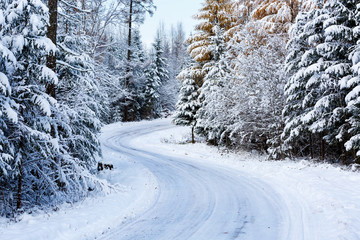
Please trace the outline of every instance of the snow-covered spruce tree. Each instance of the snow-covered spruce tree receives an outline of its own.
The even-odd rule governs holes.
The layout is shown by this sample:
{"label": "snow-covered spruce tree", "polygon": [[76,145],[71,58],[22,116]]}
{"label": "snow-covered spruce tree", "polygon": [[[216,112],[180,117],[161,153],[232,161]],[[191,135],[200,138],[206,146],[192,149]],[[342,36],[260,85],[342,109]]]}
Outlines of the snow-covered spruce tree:
{"label": "snow-covered spruce tree", "polygon": [[350,56],[352,61],[352,71],[353,77],[342,82],[342,88],[347,90],[348,92],[345,99],[347,104],[346,109],[349,114],[347,121],[350,125],[349,133],[351,137],[345,144],[346,150],[353,153],[353,160],[360,164],[360,99],[360,4],[358,4],[357,8],[354,12],[355,25],[352,29],[352,33],[354,40],[356,44],[352,49]]}
{"label": "snow-covered spruce tree", "polygon": [[[305,113],[303,106],[303,102],[307,92],[306,88],[307,80],[308,78],[304,76],[304,72],[307,66],[303,61],[307,57],[311,57],[313,54],[304,55],[306,51],[314,51],[308,41],[309,36],[317,37],[316,32],[305,31],[305,26],[315,15],[319,11],[315,10],[308,13],[300,13],[290,31],[290,39],[287,45],[287,55],[285,63],[285,69],[289,77],[285,87],[285,93],[286,99],[283,114],[285,121],[285,125],[282,137],[284,144],[283,150],[289,154],[293,153],[298,156],[305,155],[311,155],[313,158],[312,147],[312,135],[302,122],[302,119]],[[303,145],[308,147],[303,149]]]}
{"label": "snow-covered spruce tree", "polygon": [[122,114],[123,112],[122,121],[128,121],[137,120],[139,117],[140,104],[137,97],[142,86],[138,86],[137,81],[134,77],[133,70],[134,72],[134,58],[133,37],[133,33],[136,28],[139,24],[143,23],[145,14],[148,13],[152,15],[155,7],[152,0],[125,0],[120,2],[124,3],[123,4],[122,14],[123,22],[128,26],[127,41],[127,55],[125,63],[124,61],[125,69],[125,73],[122,78],[123,84],[125,91],[120,102],[122,106]]}
{"label": "snow-covered spruce tree", "polygon": [[[122,58],[119,66],[120,92],[115,92],[114,102],[112,104],[112,108],[119,114],[114,116],[117,120],[125,121],[136,120],[140,120],[142,117],[142,106],[143,98],[142,93],[144,85],[145,80],[145,76],[144,71],[146,67],[147,63],[146,58],[142,45],[140,35],[138,31],[133,29],[132,36],[132,40],[130,50],[130,55]],[[129,48],[125,45],[124,51]]]}
{"label": "snow-covered spruce tree", "polygon": [[145,76],[146,76],[143,95],[144,97],[143,110],[146,118],[151,118],[149,119],[160,117],[161,113],[160,94],[159,92],[162,85],[161,80],[158,73],[157,67],[154,58],[148,67],[145,71]]}
{"label": "snow-covered spruce tree", "polygon": [[178,76],[178,78],[181,82],[181,87],[179,95],[179,99],[176,105],[176,110],[173,122],[177,125],[190,126],[192,130],[192,143],[195,143],[194,133],[194,129],[196,124],[196,114],[201,105],[199,101],[199,88],[194,79],[194,72],[192,71],[193,67],[188,67],[183,70]]}
{"label": "snow-covered spruce tree", "polygon": [[57,196],[59,187],[65,180],[61,174],[62,170],[58,160],[62,154],[58,139],[50,133],[54,124],[51,114],[56,107],[55,100],[46,94],[46,84],[51,83],[57,83],[57,78],[55,73],[45,66],[45,56],[56,49],[52,42],[46,37],[47,17],[47,7],[40,1],[35,0],[29,1],[20,1],[14,0],[8,6],[6,12],[6,25],[3,31],[3,42],[14,55],[17,61],[14,71],[9,77],[12,89],[12,96],[16,103],[19,114],[18,121],[8,128],[12,133],[11,139],[12,143],[15,163],[13,167],[14,177],[11,187],[13,198],[12,208],[28,207],[37,203],[51,202]]}
{"label": "snow-covered spruce tree", "polygon": [[166,86],[168,83],[169,79],[168,64],[166,63],[166,59],[164,55],[164,48],[161,36],[158,31],[158,33],[153,44],[153,48],[154,54],[153,59],[153,63],[156,70],[156,74],[157,76],[160,80],[160,85],[161,89],[159,89],[159,95],[160,105],[161,109],[157,110],[161,112],[166,109],[170,111],[168,103],[170,100],[167,95],[166,90]]}
{"label": "snow-covered spruce tree", "polygon": [[[205,137],[207,141],[215,145],[219,144],[222,140],[223,133],[226,132],[226,124],[220,122],[218,116],[226,109],[220,107],[225,96],[223,89],[230,76],[230,72],[226,60],[224,56],[225,46],[223,35],[223,30],[218,26],[214,27],[215,36],[211,37],[213,44],[209,45],[209,50],[213,56],[212,60],[204,65],[203,69],[205,77],[204,82],[200,90],[199,99],[201,103],[201,106],[196,115],[197,120],[195,129],[197,133]],[[229,137],[225,137],[226,141]]]}
{"label": "snow-covered spruce tree", "polygon": [[60,17],[59,20],[63,24],[59,26],[57,41],[58,45],[57,68],[59,79],[59,83],[57,87],[57,99],[62,106],[62,111],[66,113],[69,119],[69,124],[72,131],[72,137],[67,139],[68,150],[71,155],[81,163],[83,167],[90,168],[95,165],[96,159],[100,154],[100,144],[98,140],[101,124],[99,119],[102,111],[101,103],[102,99],[99,89],[99,84],[95,78],[94,69],[95,65],[94,60],[86,53],[91,47],[91,38],[85,34],[87,27],[82,25],[84,24],[83,17],[87,13],[83,6],[81,11],[76,8],[82,7],[76,5],[75,1],[62,2],[60,6],[62,11],[66,17]]}
{"label": "snow-covered spruce tree", "polygon": [[58,80],[56,74],[46,66],[46,56],[56,51],[56,47],[46,36],[48,9],[40,0],[13,0],[8,6],[6,12],[5,26],[2,30],[2,44],[12,52],[16,60],[13,71],[7,76],[9,80],[12,90],[11,98],[14,100],[18,117],[17,121],[8,126],[8,131],[12,135],[8,138],[13,147],[12,152],[14,157],[11,181],[7,181],[8,197],[8,205],[7,212],[15,212],[14,209],[26,209],[36,205],[47,206],[64,201],[72,201],[86,195],[91,184],[95,182],[91,175],[82,167],[82,163],[73,157],[68,151],[67,139],[73,137],[67,114],[63,113],[60,105],[50,96],[46,92],[46,87],[49,83],[56,84]]}
{"label": "snow-covered spruce tree", "polygon": [[[324,41],[316,45],[316,53],[322,57],[317,62],[318,69],[314,73],[307,83],[307,88],[314,91],[318,91],[318,95],[311,96],[306,102],[314,103],[307,106],[313,107],[303,119],[304,123],[309,125],[310,132],[318,134],[321,139],[321,158],[325,159],[325,152],[339,156],[345,157],[344,141],[348,138],[347,133],[348,125],[345,121],[347,114],[345,108],[345,99],[346,91],[340,88],[342,81],[347,81],[351,73],[350,69],[351,65],[350,54],[349,48],[354,45],[352,33],[352,29],[355,25],[353,13],[356,7],[355,1],[350,1],[330,0],[325,3],[323,10],[323,14],[319,20],[315,19],[314,22],[321,21],[323,30]],[[326,145],[331,146],[331,149],[325,150]],[[314,78],[318,77],[315,84]]]}
{"label": "snow-covered spruce tree", "polygon": [[58,69],[59,83],[57,87],[57,101],[63,105],[62,110],[69,116],[69,123],[72,133],[72,137],[67,139],[68,152],[85,167],[89,169],[94,166],[98,158],[101,154],[100,144],[98,140],[98,136],[101,128],[101,123],[99,119],[101,110],[99,106],[100,95],[99,91],[99,87],[94,76],[94,62],[85,52],[87,40],[86,36],[76,35],[70,34],[63,34],[58,36],[58,46],[59,50],[58,59]]}
{"label": "snow-covered spruce tree", "polygon": [[0,198],[2,199],[0,202],[0,216],[8,214],[12,209],[13,200],[14,178],[16,178],[16,169],[14,156],[15,155],[13,143],[10,139],[12,134],[11,127],[13,124],[17,124],[18,120],[17,106],[11,95],[11,87],[8,76],[9,78],[15,69],[16,61],[15,57],[11,51],[4,45],[2,43],[4,31],[7,27],[6,26],[7,22],[5,18],[4,12],[6,12],[7,6],[7,2],[1,2],[0,5]]}
{"label": "snow-covered spruce tree", "polygon": [[[321,64],[322,55],[321,57],[316,50],[316,46],[324,42],[323,27],[323,22],[326,16],[321,9],[315,9],[302,16],[306,22],[302,30],[301,24],[301,19],[295,24],[299,24],[299,33],[303,32],[298,36],[293,36],[294,40],[291,39],[288,47],[289,55],[287,59],[288,62],[286,67],[289,75],[289,81],[286,85],[285,91],[287,98],[285,107],[283,111],[286,124],[283,136],[285,150],[290,150],[297,155],[309,155],[314,158],[315,148],[315,141],[321,141],[317,135],[313,135],[310,127],[309,114],[313,109],[317,98],[321,95],[319,86],[321,82],[320,78],[325,69]],[[291,60],[292,48],[291,44],[295,44],[294,49],[298,47],[297,44],[303,42],[302,46],[303,50],[299,52],[299,62],[295,59]],[[294,66],[291,65],[293,60]]]}

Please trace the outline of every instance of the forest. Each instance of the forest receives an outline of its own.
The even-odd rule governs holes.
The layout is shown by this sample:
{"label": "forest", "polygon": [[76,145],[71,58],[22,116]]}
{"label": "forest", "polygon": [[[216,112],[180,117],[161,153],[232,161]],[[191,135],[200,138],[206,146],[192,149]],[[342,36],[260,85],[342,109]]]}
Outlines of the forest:
{"label": "forest", "polygon": [[10,217],[36,207],[53,207],[60,203],[77,201],[94,192],[106,192],[111,186],[96,177],[95,166],[101,158],[99,135],[103,125],[121,121],[125,122],[159,118],[175,112],[174,124],[191,126],[193,134],[201,137],[210,144],[236,149],[256,150],[268,154],[270,159],[279,159],[300,157],[346,164],[359,163],[360,149],[360,77],[360,4],[354,0],[203,0],[203,6],[195,16],[199,23],[187,39],[181,23],[168,31],[160,24],[152,46],[147,49],[142,42],[139,28],[147,14],[157,14],[153,0],[2,0],[0,7],[0,215]]}
{"label": "forest", "polygon": [[295,0],[213,1],[207,0],[195,18],[200,21],[194,34],[187,39],[188,52],[192,59],[178,77],[182,82],[175,120],[177,124],[191,126],[194,132],[205,138],[210,144],[266,152],[270,159],[281,159],[298,157],[344,164],[359,163],[360,149],[359,95],[360,45],[360,4],[355,0]]}

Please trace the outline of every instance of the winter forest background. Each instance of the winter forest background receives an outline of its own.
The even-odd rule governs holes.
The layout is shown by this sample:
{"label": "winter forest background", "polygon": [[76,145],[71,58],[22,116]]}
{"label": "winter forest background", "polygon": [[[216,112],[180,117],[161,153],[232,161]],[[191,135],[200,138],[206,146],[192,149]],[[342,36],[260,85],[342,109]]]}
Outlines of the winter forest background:
{"label": "winter forest background", "polygon": [[152,14],[156,9],[152,0],[1,0],[0,5],[0,215],[10,217],[33,208],[55,206],[60,203],[76,201],[94,192],[106,192],[111,187],[96,177],[93,171],[102,154],[98,137],[103,125],[119,121],[135,121],[166,116],[175,110],[174,123],[189,126],[193,129],[193,142],[195,133],[211,144],[266,152],[273,159],[300,157],[332,161],[347,164],[359,162],[360,147],[360,4],[355,0],[203,0],[203,6],[195,17],[200,22],[188,40],[180,24],[166,31],[164,26],[159,26],[153,45],[148,49],[143,47],[139,30],[146,13]]}

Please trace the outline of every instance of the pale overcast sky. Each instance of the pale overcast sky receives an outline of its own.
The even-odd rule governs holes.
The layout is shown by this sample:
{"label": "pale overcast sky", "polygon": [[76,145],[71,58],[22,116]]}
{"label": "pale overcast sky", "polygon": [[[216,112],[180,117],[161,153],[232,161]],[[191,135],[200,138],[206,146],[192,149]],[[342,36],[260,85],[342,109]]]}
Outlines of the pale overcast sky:
{"label": "pale overcast sky", "polygon": [[145,22],[140,29],[143,42],[149,47],[153,41],[157,30],[161,21],[164,23],[167,30],[170,30],[171,26],[172,25],[176,26],[178,22],[183,22],[184,31],[188,34],[193,31],[193,27],[197,22],[191,17],[196,14],[201,7],[201,5],[204,0],[154,0],[154,4],[157,6],[157,10],[151,18],[148,14],[145,21]]}

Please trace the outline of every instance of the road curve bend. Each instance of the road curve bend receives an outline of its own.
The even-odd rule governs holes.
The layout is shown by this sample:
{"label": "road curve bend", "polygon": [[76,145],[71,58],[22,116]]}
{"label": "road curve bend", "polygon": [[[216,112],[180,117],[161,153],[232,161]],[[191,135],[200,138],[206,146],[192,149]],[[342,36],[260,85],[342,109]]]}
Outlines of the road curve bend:
{"label": "road curve bend", "polygon": [[160,149],[144,150],[143,146],[131,144],[134,140],[157,132],[172,127],[168,120],[151,123],[141,123],[127,127],[118,128],[103,138],[103,146],[109,152],[119,153],[147,168],[155,177],[158,183],[157,195],[148,208],[139,215],[128,221],[121,223],[117,228],[107,232],[98,239],[108,240],[138,240],[142,239],[151,240],[223,240],[237,239],[266,240],[294,239],[298,240],[305,239],[303,226],[291,226],[290,222],[289,211],[279,195],[267,184],[258,179],[254,179],[239,171],[217,165],[193,161],[186,157],[172,156],[167,153],[161,153]]}

